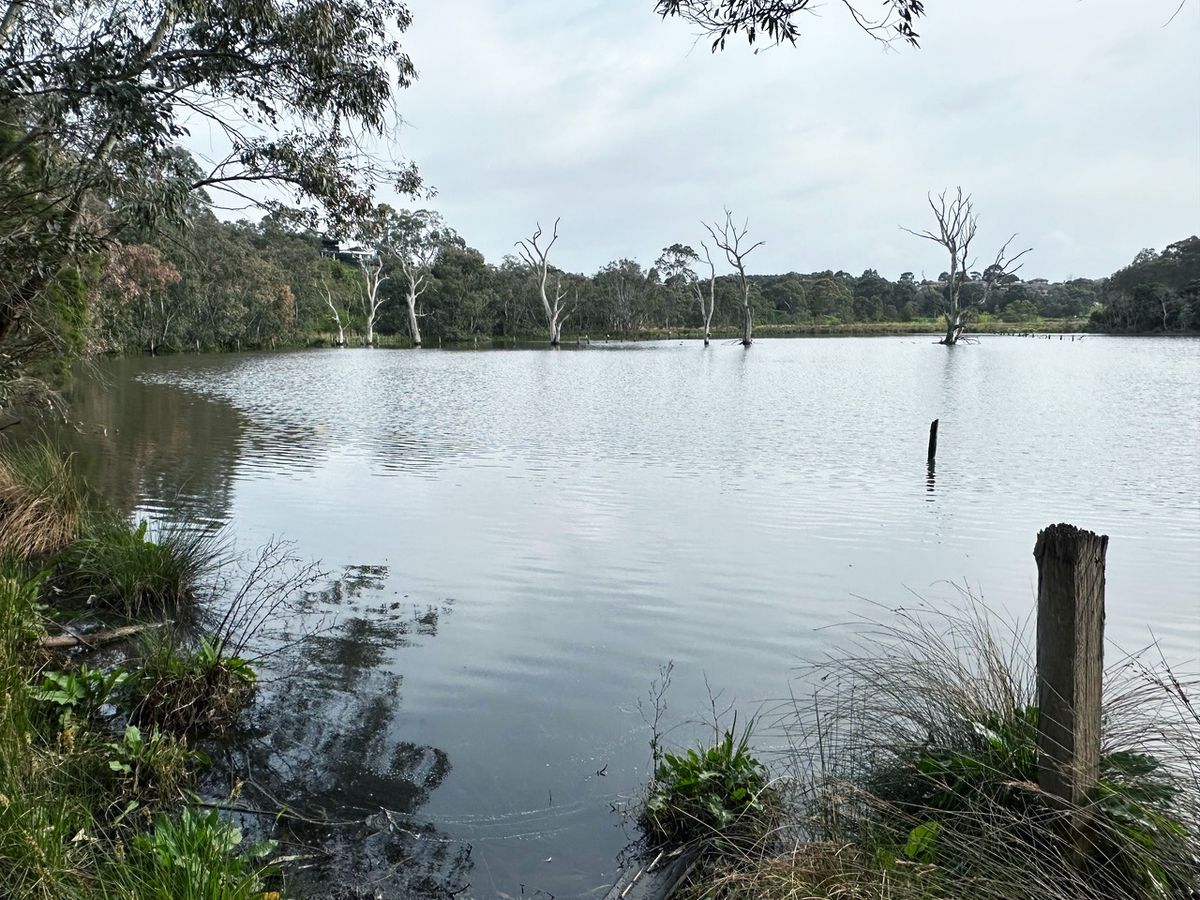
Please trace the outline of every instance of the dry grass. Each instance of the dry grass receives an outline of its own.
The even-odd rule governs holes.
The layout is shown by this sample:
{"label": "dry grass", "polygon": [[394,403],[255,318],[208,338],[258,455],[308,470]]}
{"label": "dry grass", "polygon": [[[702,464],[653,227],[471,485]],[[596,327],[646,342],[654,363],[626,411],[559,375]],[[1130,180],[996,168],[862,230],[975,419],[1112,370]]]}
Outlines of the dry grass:
{"label": "dry grass", "polygon": [[73,470],[71,456],[63,456],[46,443],[6,448],[0,455],[0,555],[10,555],[26,559],[40,558],[60,551],[77,537],[83,520],[85,507],[82,487]]}

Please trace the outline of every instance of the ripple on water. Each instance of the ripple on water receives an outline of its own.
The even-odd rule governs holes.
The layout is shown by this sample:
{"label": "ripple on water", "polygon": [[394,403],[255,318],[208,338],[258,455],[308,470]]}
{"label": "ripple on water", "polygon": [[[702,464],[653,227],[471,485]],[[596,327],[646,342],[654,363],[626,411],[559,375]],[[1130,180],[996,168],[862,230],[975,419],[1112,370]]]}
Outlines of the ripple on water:
{"label": "ripple on water", "polygon": [[[94,430],[95,478],[154,518],[186,508],[210,521],[233,520],[240,540],[261,540],[274,532],[330,567],[373,566],[371,579],[351,578],[358,594],[330,593],[317,604],[337,613],[338,630],[306,647],[317,673],[302,717],[340,724],[309,732],[298,726],[280,734],[326,749],[336,765],[327,782],[359,806],[419,798],[416,814],[449,839],[474,842],[470,879],[478,896],[520,893],[520,885],[576,897],[604,881],[625,835],[615,827],[610,801],[635,792],[646,772],[648,732],[637,706],[662,663],[677,662],[668,718],[683,723],[709,708],[704,679],[751,711],[761,699],[785,695],[793,665],[826,652],[840,627],[857,616],[886,616],[889,607],[954,598],[965,579],[991,606],[1027,616],[1034,596],[1033,542],[1038,529],[1061,519],[1109,533],[1108,636],[1125,647],[1142,647],[1151,632],[1172,659],[1200,657],[1200,507],[1190,486],[1200,470],[1200,341],[1089,339],[1083,343],[990,340],[949,353],[922,338],[762,341],[746,352],[717,345],[705,352],[695,343],[606,348],[602,353],[315,351],[120,363],[111,385],[85,402]],[[432,750],[405,750],[408,776],[391,764],[408,745],[438,750],[446,759],[445,779],[412,793]],[[925,470],[927,423],[941,419],[938,465]],[[377,773],[359,784],[355,765]]]}

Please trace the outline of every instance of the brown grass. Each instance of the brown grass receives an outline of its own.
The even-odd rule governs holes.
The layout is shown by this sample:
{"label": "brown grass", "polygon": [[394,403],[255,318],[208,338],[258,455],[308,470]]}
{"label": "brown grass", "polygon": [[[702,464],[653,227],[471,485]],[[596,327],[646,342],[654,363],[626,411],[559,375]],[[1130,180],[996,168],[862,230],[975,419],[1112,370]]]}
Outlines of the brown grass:
{"label": "brown grass", "polygon": [[60,551],[74,540],[79,532],[84,513],[83,491],[73,469],[71,457],[61,455],[46,443],[6,449],[0,455],[0,555],[10,555],[25,559],[37,559]]}

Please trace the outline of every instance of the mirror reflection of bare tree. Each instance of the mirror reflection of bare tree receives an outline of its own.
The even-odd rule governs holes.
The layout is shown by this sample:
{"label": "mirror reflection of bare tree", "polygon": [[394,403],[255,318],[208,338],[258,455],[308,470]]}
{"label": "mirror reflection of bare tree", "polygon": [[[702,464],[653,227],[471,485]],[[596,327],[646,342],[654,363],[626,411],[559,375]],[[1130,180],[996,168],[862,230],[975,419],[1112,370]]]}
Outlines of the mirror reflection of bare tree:
{"label": "mirror reflection of bare tree", "polygon": [[[297,620],[271,637],[281,651],[266,657],[260,696],[245,732],[225,747],[214,793],[237,783],[247,807],[266,810],[287,808],[272,833],[296,859],[287,869],[288,884],[303,896],[340,897],[447,897],[463,890],[472,865],[470,844],[450,838],[419,818],[419,812],[452,769],[445,751],[405,739],[400,723],[402,676],[387,669],[394,651],[437,636],[439,625],[453,608],[453,601],[432,605],[385,598],[387,566],[347,566],[340,576],[302,598]],[[265,831],[273,822],[245,823]]]}

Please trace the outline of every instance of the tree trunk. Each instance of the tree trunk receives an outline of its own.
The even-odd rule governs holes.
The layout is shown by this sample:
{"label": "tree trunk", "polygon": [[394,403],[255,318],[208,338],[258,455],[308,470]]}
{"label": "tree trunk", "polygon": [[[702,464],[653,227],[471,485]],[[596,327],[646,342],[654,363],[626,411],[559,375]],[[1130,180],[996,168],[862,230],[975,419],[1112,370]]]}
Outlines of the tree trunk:
{"label": "tree trunk", "polygon": [[407,299],[409,324],[411,337],[414,347],[422,347],[422,340],[419,327],[418,317],[416,311],[416,294],[410,289]]}
{"label": "tree trunk", "polygon": [[957,343],[961,335],[963,329],[963,325],[958,314],[946,313],[946,334],[941,343],[947,346],[952,346]]}
{"label": "tree trunk", "polygon": [[749,301],[748,291],[744,295],[744,315],[743,330],[741,342],[743,346],[748,347],[752,345],[752,313]]}
{"label": "tree trunk", "polygon": [[65,649],[81,646],[92,648],[100,644],[108,643],[138,634],[145,631],[164,627],[167,623],[153,623],[118,627],[113,629],[83,634],[66,633],[61,635],[48,636],[41,638],[38,644],[42,649]]}
{"label": "tree trunk", "polygon": [[373,317],[368,317],[366,327],[365,342],[366,346],[374,346],[374,327]]}
{"label": "tree trunk", "polygon": [[344,331],[344,327],[338,322],[338,331],[337,346],[344,347],[346,343]]}

